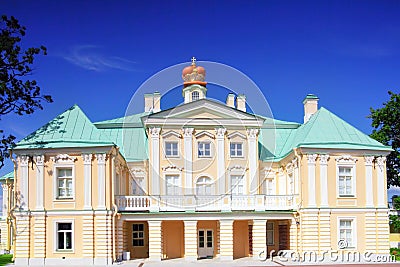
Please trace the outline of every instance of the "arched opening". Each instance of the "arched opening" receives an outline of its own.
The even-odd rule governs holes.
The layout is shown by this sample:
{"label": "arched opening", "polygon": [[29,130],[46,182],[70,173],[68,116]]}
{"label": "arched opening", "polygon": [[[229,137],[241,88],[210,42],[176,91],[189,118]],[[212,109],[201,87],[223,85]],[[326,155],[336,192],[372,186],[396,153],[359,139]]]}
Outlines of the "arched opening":
{"label": "arched opening", "polygon": [[200,96],[198,91],[193,91],[192,94],[192,101],[196,101],[199,100]]}
{"label": "arched opening", "polygon": [[202,176],[204,177],[202,177],[198,178],[196,184],[196,195],[204,196],[205,195],[213,195],[212,185],[212,181],[211,178]]}

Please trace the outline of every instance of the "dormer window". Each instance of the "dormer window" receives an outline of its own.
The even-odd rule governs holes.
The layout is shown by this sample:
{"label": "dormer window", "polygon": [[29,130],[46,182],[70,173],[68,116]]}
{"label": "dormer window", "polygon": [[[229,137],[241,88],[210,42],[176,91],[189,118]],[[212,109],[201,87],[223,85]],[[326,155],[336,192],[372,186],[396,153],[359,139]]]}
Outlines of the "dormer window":
{"label": "dormer window", "polygon": [[193,93],[192,91],[192,101],[196,101],[199,100],[200,96],[199,97],[199,92],[198,91],[194,91]]}

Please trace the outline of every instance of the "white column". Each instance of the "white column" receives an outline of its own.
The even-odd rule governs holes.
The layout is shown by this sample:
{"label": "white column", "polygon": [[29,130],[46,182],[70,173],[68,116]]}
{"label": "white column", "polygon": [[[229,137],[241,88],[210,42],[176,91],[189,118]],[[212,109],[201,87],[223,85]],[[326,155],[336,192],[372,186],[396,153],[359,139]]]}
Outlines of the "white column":
{"label": "white column", "polygon": [[293,167],[294,183],[294,193],[295,195],[299,194],[299,172],[298,163],[299,165],[297,158],[293,160],[292,161]]}
{"label": "white column", "polygon": [[233,220],[231,219],[221,219],[220,222],[220,259],[222,260],[226,260],[230,261],[233,260]]}
{"label": "white column", "polygon": [[[3,193],[2,199],[3,199],[2,213],[2,217],[5,218],[7,218],[8,214],[8,185],[7,183],[3,183],[2,185]],[[5,231],[3,234],[4,235],[6,235]]]}
{"label": "white column", "polygon": [[248,158],[250,181],[250,190],[249,190],[251,194],[257,194],[258,182],[258,176],[257,172],[258,168],[257,169],[258,158],[257,154],[258,148],[257,137],[259,130],[260,129],[249,129],[247,130],[248,138]]}
{"label": "white column", "polygon": [[151,177],[150,190],[151,195],[155,196],[160,195],[160,145],[159,136],[161,128],[157,128],[155,127],[153,128],[149,128],[149,133],[151,145],[151,159],[149,168],[150,168]]}
{"label": "white column", "polygon": [[184,141],[184,159],[185,181],[185,194],[193,194],[193,173],[192,169],[193,159],[193,147],[192,136],[194,129],[195,128],[185,128],[183,129]]}
{"label": "white column", "polygon": [[161,227],[162,221],[153,221],[149,220],[148,222],[149,230],[149,260],[154,261],[161,261],[162,255],[162,248],[161,231],[162,231]]}
{"label": "white column", "polygon": [[40,155],[35,157],[37,169],[36,167],[36,210],[44,210],[44,155]]}
{"label": "white column", "polygon": [[266,231],[266,226],[267,220],[265,219],[254,219],[253,222],[253,228],[252,232],[253,240],[253,257],[255,260],[259,260],[259,257],[266,258],[268,252],[267,251],[267,247],[266,242],[267,244]]}
{"label": "white column", "polygon": [[105,179],[106,177],[105,170],[106,154],[96,154],[97,163],[98,167],[98,204],[97,209],[103,210],[106,208],[105,203]]}
{"label": "white column", "polygon": [[386,161],[386,157],[378,157],[377,160],[377,166],[378,164],[377,173],[377,198],[378,202],[377,204],[378,208],[383,208],[387,207],[386,194],[386,188],[384,178],[384,172],[386,171],[386,167],[385,163]]}
{"label": "white column", "polygon": [[185,253],[184,254],[185,260],[192,261],[198,260],[197,259],[198,255],[197,250],[197,220],[193,220],[187,221],[185,219],[184,224],[184,244],[185,248],[184,249]]}
{"label": "white column", "polygon": [[225,139],[224,141],[226,129],[224,128],[216,128],[215,131],[216,131],[217,151],[217,169],[218,189],[218,194],[225,194],[227,191],[225,184],[226,180],[225,165]]}
{"label": "white column", "polygon": [[278,180],[279,190],[279,195],[286,195],[287,193],[287,187],[286,178],[283,167],[279,168]]}
{"label": "white column", "polygon": [[20,208],[23,210],[28,210],[29,206],[29,189],[28,185],[29,185],[28,175],[29,175],[28,169],[29,157],[26,155],[22,155],[24,156],[19,156],[20,165],[21,169],[20,174],[20,190],[21,194],[20,199]]}
{"label": "white column", "polygon": [[328,196],[329,192],[328,187],[328,171],[327,166],[328,168],[328,163],[329,155],[325,154],[324,155],[320,155],[320,182],[321,190],[320,188],[321,201],[320,206],[323,207],[328,207]]}
{"label": "white column", "polygon": [[316,190],[315,171],[316,160],[318,156],[317,154],[309,154],[307,155],[308,165],[308,207],[316,207],[316,199],[315,195]]}
{"label": "white column", "polygon": [[91,170],[92,166],[92,154],[82,154],[82,156],[84,164],[84,209],[87,210],[91,210],[92,208],[92,178],[92,174]]}
{"label": "white column", "polygon": [[366,181],[366,207],[374,207],[373,198],[373,177],[372,179],[373,173],[372,175],[373,168],[373,164],[374,156],[366,156],[364,157],[365,161],[365,165]]}

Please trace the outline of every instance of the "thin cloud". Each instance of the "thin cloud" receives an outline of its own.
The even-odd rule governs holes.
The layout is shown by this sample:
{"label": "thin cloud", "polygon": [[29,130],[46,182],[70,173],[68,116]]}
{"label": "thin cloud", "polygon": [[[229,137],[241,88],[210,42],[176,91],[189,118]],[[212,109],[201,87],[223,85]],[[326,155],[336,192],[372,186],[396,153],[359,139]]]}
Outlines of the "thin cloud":
{"label": "thin cloud", "polygon": [[73,47],[68,55],[64,56],[65,60],[82,68],[93,71],[100,72],[112,69],[127,71],[135,71],[134,66],[136,62],[130,60],[115,56],[106,56],[98,52],[99,47],[92,45],[82,45]]}

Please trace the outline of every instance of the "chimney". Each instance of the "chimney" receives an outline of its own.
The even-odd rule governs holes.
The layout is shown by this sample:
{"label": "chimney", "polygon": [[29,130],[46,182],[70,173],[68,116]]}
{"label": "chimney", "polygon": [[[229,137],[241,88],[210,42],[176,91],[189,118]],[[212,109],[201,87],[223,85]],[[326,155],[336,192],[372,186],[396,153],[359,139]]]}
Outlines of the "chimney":
{"label": "chimney", "polygon": [[229,93],[226,100],[226,105],[230,107],[235,108],[235,95],[231,93]]}
{"label": "chimney", "polygon": [[237,109],[242,111],[245,112],[246,112],[246,96],[243,94],[239,94],[236,99],[236,101]]}
{"label": "chimney", "polygon": [[161,99],[161,95],[160,93],[156,91],[153,95],[154,97],[154,106],[153,111],[154,113],[159,112],[161,111],[160,106]]}
{"label": "chimney", "polygon": [[319,98],[316,95],[312,94],[308,94],[304,100],[303,99],[304,109],[304,123],[308,122],[310,118],[313,114],[317,112],[318,108],[318,102]]}
{"label": "chimney", "polygon": [[145,104],[144,111],[147,112],[151,112],[153,109],[153,101],[154,97],[153,94],[144,94],[144,100]]}

